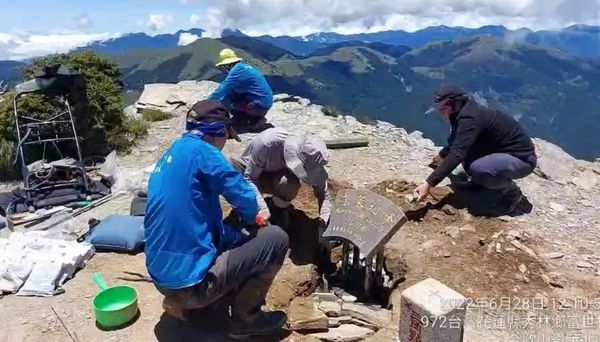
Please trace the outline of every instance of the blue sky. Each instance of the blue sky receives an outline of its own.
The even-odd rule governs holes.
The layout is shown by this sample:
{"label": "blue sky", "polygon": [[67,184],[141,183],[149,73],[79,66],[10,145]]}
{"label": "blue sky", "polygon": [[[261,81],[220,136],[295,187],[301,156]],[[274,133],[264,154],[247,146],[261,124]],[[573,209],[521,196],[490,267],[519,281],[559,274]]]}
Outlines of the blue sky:
{"label": "blue sky", "polygon": [[181,27],[191,27],[190,16],[193,12],[202,12],[205,5],[198,2],[190,2],[183,4],[179,1],[159,0],[30,0],[20,0],[16,1],[7,1],[1,5],[3,10],[0,14],[1,27],[3,31],[14,31],[18,30],[39,33],[63,32],[67,31],[112,32],[152,31],[147,25],[150,14],[158,14],[172,17],[172,23],[166,29],[170,28],[174,30]]}
{"label": "blue sky", "polygon": [[[208,37],[218,37],[224,28],[237,28],[251,35],[267,34],[276,35],[303,35],[321,31],[333,31],[341,33],[352,33],[399,29],[411,31],[434,25],[477,27],[485,25],[504,25],[510,28],[555,29],[575,24],[600,25],[600,0],[119,0],[5,0],[0,13],[0,59],[20,59],[52,53],[67,51],[95,40],[102,40],[133,32],[145,32],[151,35],[195,27],[204,28]],[[186,43],[195,38],[187,36]]]}

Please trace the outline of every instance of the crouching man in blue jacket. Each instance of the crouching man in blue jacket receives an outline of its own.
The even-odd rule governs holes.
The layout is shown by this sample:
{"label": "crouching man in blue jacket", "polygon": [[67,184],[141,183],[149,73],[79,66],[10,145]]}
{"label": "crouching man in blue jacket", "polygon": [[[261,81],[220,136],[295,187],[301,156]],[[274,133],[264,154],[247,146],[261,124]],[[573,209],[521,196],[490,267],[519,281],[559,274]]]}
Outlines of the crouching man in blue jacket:
{"label": "crouching man in blue jacket", "polygon": [[207,100],[196,103],[188,114],[186,131],[159,160],[150,178],[145,222],[147,269],[158,290],[165,296],[163,306],[168,314],[183,321],[187,310],[209,308],[224,296],[231,297],[230,337],[237,339],[263,335],[270,335],[279,331],[288,320],[284,312],[262,312],[261,307],[274,278],[283,263],[288,246],[288,236],[280,227],[265,224],[250,238],[239,229],[223,224],[219,195],[223,196],[238,212],[244,226],[253,226],[259,210],[254,190],[233,167],[221,152],[228,138],[240,139],[231,127],[229,114],[219,101]]}

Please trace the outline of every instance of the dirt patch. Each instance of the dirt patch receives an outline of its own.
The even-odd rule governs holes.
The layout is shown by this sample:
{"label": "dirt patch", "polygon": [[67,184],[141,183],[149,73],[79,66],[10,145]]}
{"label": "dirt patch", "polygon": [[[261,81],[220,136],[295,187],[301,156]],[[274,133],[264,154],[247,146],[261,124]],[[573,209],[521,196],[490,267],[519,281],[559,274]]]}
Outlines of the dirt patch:
{"label": "dirt patch", "polygon": [[[434,188],[435,199],[426,204],[414,204],[407,201],[406,197],[416,185],[403,181],[386,181],[375,186],[372,190],[391,200],[403,209],[410,220],[388,244],[386,248],[386,267],[405,273],[406,280],[399,285],[400,291],[426,278],[432,277],[455,289],[470,298],[531,297],[552,289],[540,277],[549,270],[541,261],[516,248],[510,243],[515,237],[524,245],[532,247],[536,245],[536,241],[520,232],[511,223],[496,219],[473,217],[457,202],[452,190],[446,187]],[[519,271],[519,265],[525,265],[525,272]],[[392,298],[393,303],[399,298]]]}

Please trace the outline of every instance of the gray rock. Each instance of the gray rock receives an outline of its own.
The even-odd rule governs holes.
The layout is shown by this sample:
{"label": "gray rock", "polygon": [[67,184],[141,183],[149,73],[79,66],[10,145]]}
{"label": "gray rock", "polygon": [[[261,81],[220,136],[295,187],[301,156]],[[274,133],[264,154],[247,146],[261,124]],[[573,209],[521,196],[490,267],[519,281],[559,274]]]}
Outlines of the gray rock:
{"label": "gray rock", "polygon": [[532,250],[528,247],[524,245],[520,242],[516,240],[512,240],[511,243],[513,246],[529,255],[534,258],[537,258],[537,256],[533,250]]}
{"label": "gray rock", "polygon": [[577,267],[581,268],[590,269],[594,268],[595,266],[592,264],[588,262],[583,261],[579,261],[577,264]]}
{"label": "gray rock", "polygon": [[575,168],[576,160],[562,149],[555,145],[540,139],[534,138],[533,140],[536,147],[536,152],[538,156],[537,163],[536,173],[543,177],[561,184],[567,184],[573,178],[572,173]]}
{"label": "gray rock", "polygon": [[300,331],[318,331],[327,330],[329,322],[327,316],[316,308],[316,303],[310,298],[305,298],[297,297],[290,304],[288,321],[291,330]]}
{"label": "gray rock", "polygon": [[518,266],[520,272],[522,273],[526,273],[527,271],[527,269],[526,265],[522,264],[520,266],[519,264],[519,268]]}
{"label": "gray rock", "polygon": [[330,317],[329,320],[329,328],[336,327],[338,327],[343,324],[349,324],[352,322],[353,318],[349,316],[342,316],[340,317]]}
{"label": "gray rock", "polygon": [[445,229],[444,233],[448,235],[454,239],[458,239],[460,236],[460,230],[458,226],[450,226]]}
{"label": "gray rock", "polygon": [[466,224],[460,228],[460,231],[467,232],[476,232],[476,228],[472,225],[470,224]]}
{"label": "gray rock", "polygon": [[137,108],[135,105],[131,105],[126,107],[125,108],[123,111],[125,117],[131,119],[138,119],[142,118],[142,116],[139,112],[138,114]]}
{"label": "gray rock", "polygon": [[558,252],[552,252],[543,255],[543,258],[548,259],[560,259],[564,257],[565,255],[564,253]]}
{"label": "gray rock", "polygon": [[311,297],[317,301],[321,302],[322,301],[337,302],[341,299],[339,297],[332,293],[326,292],[316,292],[312,294],[311,294],[310,298]]}
{"label": "gray rock", "polygon": [[343,303],[342,308],[341,314],[345,316],[350,316],[354,318],[374,325],[381,328],[389,325],[391,321],[391,312],[382,308],[374,306],[369,306],[357,303]]}
{"label": "gray rock", "polygon": [[562,212],[566,210],[566,209],[563,205],[553,202],[552,201],[549,205],[549,207],[553,210],[558,212]]}
{"label": "gray rock", "polygon": [[320,333],[310,334],[310,336],[314,337],[326,342],[354,342],[361,341],[370,336],[374,334],[374,332],[367,328],[356,326],[357,325],[344,324],[339,327],[331,329],[327,332]]}
{"label": "gray rock", "polygon": [[342,305],[342,301],[341,300],[337,302],[326,301],[320,302],[318,305],[318,309],[324,313],[329,317],[337,317],[341,316]]}
{"label": "gray rock", "polygon": [[218,83],[207,81],[202,81],[186,80],[178,83],[174,86],[171,89],[165,100],[168,104],[182,104],[189,108],[198,101],[205,99],[212,91],[218,87]]}
{"label": "gray rock", "polygon": [[579,176],[575,177],[571,182],[582,189],[593,189],[596,185],[600,184],[600,175],[593,171],[589,169],[585,169]]}

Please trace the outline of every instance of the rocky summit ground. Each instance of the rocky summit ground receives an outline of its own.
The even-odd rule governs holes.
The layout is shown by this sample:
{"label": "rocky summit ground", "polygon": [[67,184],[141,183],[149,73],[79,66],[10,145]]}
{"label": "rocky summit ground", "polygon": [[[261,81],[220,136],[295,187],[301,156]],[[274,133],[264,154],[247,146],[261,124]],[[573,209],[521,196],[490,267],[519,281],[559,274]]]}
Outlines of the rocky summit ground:
{"label": "rocky summit ground", "polygon": [[[323,138],[363,137],[369,140],[368,147],[332,151],[332,159],[328,167],[334,190],[346,187],[367,188],[386,196],[402,208],[410,219],[386,246],[385,270],[396,285],[383,304],[394,316],[384,324],[359,337],[345,340],[393,341],[397,333],[400,291],[426,278],[435,278],[466,296],[471,304],[467,314],[465,341],[600,341],[600,163],[576,160],[552,144],[535,139],[540,162],[536,173],[518,182],[533,206],[532,212],[521,216],[494,218],[475,217],[465,209],[460,197],[444,184],[435,190],[436,199],[427,204],[408,203],[405,196],[430,173],[428,163],[439,148],[416,132],[409,133],[388,123],[373,121],[362,123],[350,116],[335,116],[307,100],[281,93],[268,115],[269,122],[295,133],[313,135]],[[222,333],[205,331],[206,324],[179,324],[164,316],[160,305],[162,297],[148,281],[143,254],[133,255],[98,253],[83,270],[65,284],[66,293],[52,298],[25,298],[12,295],[0,299],[0,316],[4,323],[0,341],[71,341],[67,329],[80,341],[229,341]],[[309,296],[319,285],[314,247],[316,243],[316,203],[310,191],[304,188],[294,204],[296,209],[288,232],[292,241],[290,253],[268,296],[268,306],[288,310],[295,298]],[[146,93],[138,107],[162,108],[175,114],[171,119],[153,124],[146,139],[138,144],[130,155],[120,156],[120,162],[129,175],[145,178],[158,158],[183,131],[184,121],[181,115],[194,100],[204,98],[217,84],[210,82],[187,82],[176,87],[169,85],[154,86],[160,92]],[[90,275],[98,270],[110,283],[134,285],[138,290],[141,315],[131,326],[116,331],[102,331],[95,326],[91,302],[96,290]],[[116,199],[77,218],[76,226],[80,232],[85,231],[87,219],[129,212],[130,195]],[[310,335],[293,332],[265,340],[317,341],[332,337],[318,334]],[[223,152],[227,155],[239,155],[255,134],[244,133],[240,144],[231,141]],[[341,332],[353,329],[344,323],[338,328]],[[60,315],[67,328],[63,327],[52,308]]]}

